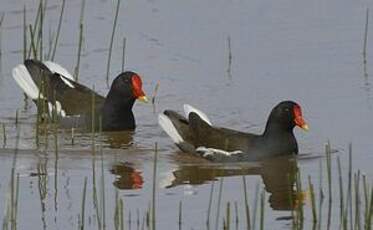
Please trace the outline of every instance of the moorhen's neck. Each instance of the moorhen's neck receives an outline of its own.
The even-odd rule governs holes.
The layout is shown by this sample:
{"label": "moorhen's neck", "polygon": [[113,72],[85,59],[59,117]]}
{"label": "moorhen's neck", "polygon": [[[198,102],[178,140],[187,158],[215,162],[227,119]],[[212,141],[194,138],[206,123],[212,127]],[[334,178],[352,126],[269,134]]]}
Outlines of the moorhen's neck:
{"label": "moorhen's neck", "polygon": [[293,131],[294,125],[288,123],[283,120],[276,120],[269,119],[266,125],[265,131],[262,135],[263,139],[262,139],[265,143],[267,148],[272,152],[276,154],[287,154],[291,153],[296,154],[298,153],[298,145],[295,137]]}
{"label": "moorhen's neck", "polygon": [[271,115],[269,116],[263,135],[264,136],[268,137],[268,136],[287,135],[291,134],[292,135],[293,135],[293,131],[294,125],[289,123],[289,122],[279,119]]}
{"label": "moorhen's neck", "polygon": [[103,130],[110,131],[126,130],[131,129],[135,129],[136,124],[135,123],[135,119],[132,110],[132,108],[135,102],[134,98],[130,96],[125,96],[118,92],[111,90],[107,96],[104,103],[102,110],[102,126]]}

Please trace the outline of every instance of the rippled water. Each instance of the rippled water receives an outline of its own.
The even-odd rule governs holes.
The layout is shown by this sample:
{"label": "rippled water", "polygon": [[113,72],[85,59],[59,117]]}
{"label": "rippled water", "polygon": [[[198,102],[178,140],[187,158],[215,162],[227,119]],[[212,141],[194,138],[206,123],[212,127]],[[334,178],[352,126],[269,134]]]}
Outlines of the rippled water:
{"label": "rippled water", "polygon": [[[190,1],[149,0],[123,1],[121,5],[111,67],[111,79],[121,71],[122,39],[126,37],[126,68],[136,71],[143,76],[145,91],[151,96],[157,82],[161,84],[156,99],[156,114],[150,104],[136,103],[134,110],[138,126],[134,133],[108,133],[96,139],[96,155],[92,156],[92,142],[90,133],[76,133],[73,146],[70,131],[58,130],[58,155],[55,154],[55,137],[50,133],[47,143],[44,134],[40,137],[42,145],[36,150],[35,132],[36,110],[31,101],[25,101],[22,93],[11,77],[11,69],[23,59],[23,5],[27,7],[27,23],[33,23],[39,1],[19,1],[3,0],[0,4],[0,13],[6,13],[1,29],[0,121],[5,125],[7,139],[0,151],[0,209],[5,211],[16,141],[15,113],[18,109],[20,138],[15,172],[20,174],[17,224],[19,229],[66,229],[77,228],[81,207],[84,177],[87,177],[86,216],[85,224],[88,229],[98,228],[93,199],[93,168],[95,168],[98,195],[102,196],[101,183],[105,189],[106,224],[108,229],[114,229],[115,192],[124,200],[124,213],[127,228],[140,229],[152,199],[154,145],[158,143],[156,221],[158,229],[178,229],[179,204],[182,200],[182,229],[204,229],[212,184],[214,188],[211,222],[214,229],[217,212],[219,187],[222,183],[222,200],[218,223],[221,230],[227,202],[231,202],[231,217],[235,217],[235,202],[237,202],[239,217],[238,230],[246,227],[242,175],[247,175],[246,180],[251,211],[254,206],[255,194],[265,189],[265,229],[291,229],[291,209],[295,207],[289,203],[289,196],[304,204],[306,229],[313,224],[309,198],[304,199],[294,189],[288,174],[300,169],[304,190],[308,189],[307,175],[317,185],[322,162],[324,191],[327,192],[326,163],[324,156],[324,145],[329,140],[337,152],[332,155],[334,192],[338,194],[336,156],[341,158],[345,186],[347,184],[348,144],[353,144],[353,168],[361,170],[371,183],[373,174],[372,163],[373,97],[371,91],[371,63],[373,58],[370,45],[373,27],[369,24],[367,59],[367,72],[364,73],[362,54],[366,7],[372,7],[371,1],[333,0],[300,1],[280,0],[263,1],[219,0]],[[295,131],[300,147],[300,157],[275,159],[264,162],[229,165],[215,164],[181,153],[157,125],[157,113],[167,108],[181,111],[183,103],[189,103],[206,112],[214,124],[257,133],[262,131],[271,108],[280,101],[287,99],[298,101],[311,128],[309,132]],[[107,56],[115,7],[112,1],[90,0],[86,5],[84,16],[84,41],[79,80],[89,86],[94,86],[102,95],[107,92],[105,81]],[[76,64],[81,0],[67,0],[56,61],[72,72]],[[59,15],[60,1],[49,0],[44,30],[44,41],[47,49],[48,33],[55,33]],[[333,202],[332,229],[339,226],[339,202]],[[232,58],[229,68],[229,40]],[[259,227],[259,200],[256,224]]]}

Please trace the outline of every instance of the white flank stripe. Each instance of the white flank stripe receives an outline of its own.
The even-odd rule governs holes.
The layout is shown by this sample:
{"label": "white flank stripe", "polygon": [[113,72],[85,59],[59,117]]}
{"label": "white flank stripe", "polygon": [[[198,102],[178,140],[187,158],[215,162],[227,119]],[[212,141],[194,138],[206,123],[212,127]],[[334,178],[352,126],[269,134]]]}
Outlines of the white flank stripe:
{"label": "white flank stripe", "polygon": [[158,118],[158,122],[159,124],[166,133],[170,136],[174,143],[178,144],[184,141],[183,139],[180,135],[171,121],[167,116],[163,114],[159,114]]}
{"label": "white flank stripe", "polygon": [[201,146],[197,148],[196,151],[203,154],[202,156],[205,157],[209,155],[213,155],[218,154],[227,156],[231,156],[231,155],[243,153],[243,152],[239,150],[228,152],[230,151],[226,151],[219,149],[211,148],[207,148],[203,146]]}
{"label": "white flank stripe", "polygon": [[[37,86],[35,84],[30,74],[24,64],[18,64],[12,71],[12,75],[15,81],[30,98],[35,100],[38,99],[39,95],[39,90]],[[41,94],[39,98],[43,98]]]}
{"label": "white flank stripe", "polygon": [[61,76],[62,74],[61,80],[63,80],[65,84],[69,86],[71,88],[75,88],[68,80],[64,79],[64,77],[73,81],[74,81],[74,79],[72,75],[64,68],[60,65],[54,62],[50,61],[45,61],[44,63],[48,68],[51,72],[60,74]]}
{"label": "white flank stripe", "polygon": [[199,110],[188,104],[184,104],[184,110],[187,120],[188,118],[190,113],[193,112],[199,115],[199,117],[211,126],[212,124],[206,114]]}

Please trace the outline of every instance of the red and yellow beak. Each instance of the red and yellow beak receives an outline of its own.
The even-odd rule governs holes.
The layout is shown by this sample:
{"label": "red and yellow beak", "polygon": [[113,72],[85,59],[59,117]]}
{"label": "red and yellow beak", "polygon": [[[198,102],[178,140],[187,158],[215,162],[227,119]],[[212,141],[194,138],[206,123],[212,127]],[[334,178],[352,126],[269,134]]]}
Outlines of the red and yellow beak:
{"label": "red and yellow beak", "polygon": [[294,117],[295,117],[294,119],[295,125],[306,131],[310,130],[308,125],[304,119],[302,115],[301,107],[299,105],[295,105],[293,110],[294,112]]}
{"label": "red and yellow beak", "polygon": [[131,80],[132,82],[133,93],[134,97],[140,101],[147,103],[149,101],[144,92],[143,93],[142,85],[142,81],[140,77],[141,76],[134,74],[136,75],[133,75]]}

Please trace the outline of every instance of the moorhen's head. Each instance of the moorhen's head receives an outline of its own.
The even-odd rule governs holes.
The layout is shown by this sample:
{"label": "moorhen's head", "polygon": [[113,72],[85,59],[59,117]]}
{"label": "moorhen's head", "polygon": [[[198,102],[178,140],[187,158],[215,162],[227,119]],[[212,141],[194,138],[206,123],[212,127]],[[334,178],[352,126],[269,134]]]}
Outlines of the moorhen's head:
{"label": "moorhen's head", "polygon": [[136,100],[137,99],[144,102],[148,102],[148,100],[142,88],[142,82],[141,78],[137,73],[129,71],[126,71],[115,78],[112,84],[110,91],[114,92],[124,98],[131,98]]}
{"label": "moorhen's head", "polygon": [[267,124],[267,128],[274,127],[278,127],[284,130],[292,130],[296,125],[306,131],[308,131],[309,128],[302,115],[302,111],[300,105],[292,101],[282,101],[273,108],[270,114]]}

